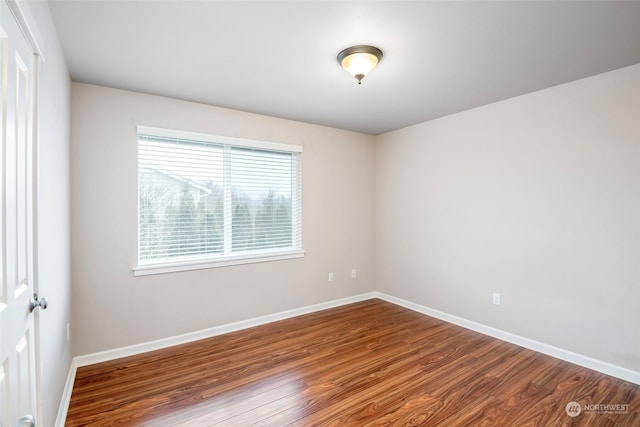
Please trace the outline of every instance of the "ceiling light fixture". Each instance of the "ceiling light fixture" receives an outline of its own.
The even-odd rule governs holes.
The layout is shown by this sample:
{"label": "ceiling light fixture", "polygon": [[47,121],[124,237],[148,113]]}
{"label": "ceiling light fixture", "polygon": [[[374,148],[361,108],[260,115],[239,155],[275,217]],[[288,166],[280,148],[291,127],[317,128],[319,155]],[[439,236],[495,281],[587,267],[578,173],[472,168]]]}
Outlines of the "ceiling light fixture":
{"label": "ceiling light fixture", "polygon": [[379,63],[383,56],[383,52],[378,48],[366,45],[356,45],[342,50],[337,56],[337,60],[346,71],[358,80],[358,84],[361,84],[361,80]]}

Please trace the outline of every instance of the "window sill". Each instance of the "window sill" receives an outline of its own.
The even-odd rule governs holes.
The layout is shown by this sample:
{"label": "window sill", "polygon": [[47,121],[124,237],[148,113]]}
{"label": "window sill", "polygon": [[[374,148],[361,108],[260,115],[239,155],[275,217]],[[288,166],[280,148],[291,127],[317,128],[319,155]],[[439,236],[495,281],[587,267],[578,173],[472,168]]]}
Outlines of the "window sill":
{"label": "window sill", "polygon": [[219,260],[214,260],[210,259],[204,260],[197,260],[168,263],[145,265],[138,265],[132,269],[134,276],[140,276],[178,272],[205,269],[246,264],[267,262],[299,258],[303,258],[306,252],[302,250],[295,251],[281,252],[244,255],[229,257]]}

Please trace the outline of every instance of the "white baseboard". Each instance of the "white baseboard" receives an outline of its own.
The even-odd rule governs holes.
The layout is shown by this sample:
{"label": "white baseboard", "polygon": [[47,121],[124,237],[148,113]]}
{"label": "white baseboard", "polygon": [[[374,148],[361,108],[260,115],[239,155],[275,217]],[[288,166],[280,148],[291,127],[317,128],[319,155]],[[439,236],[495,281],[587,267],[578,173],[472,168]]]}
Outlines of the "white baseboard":
{"label": "white baseboard", "polygon": [[74,359],[70,365],[68,374],[66,382],[64,388],[55,423],[55,427],[64,427],[66,420],[68,410],[75,380],[77,366]]}
{"label": "white baseboard", "polygon": [[486,335],[550,356],[633,383],[640,385],[640,372],[621,367],[544,343],[533,340],[511,333],[462,318],[386,294],[379,292],[374,292],[376,297],[386,301],[412,310]]}
{"label": "white baseboard", "polygon": [[176,336],[120,348],[75,357],[74,361],[77,367],[84,366],[139,354],[168,347],[187,343],[220,335],[293,317],[369,299],[377,297],[374,292],[362,294],[276,313],[255,318],[236,322]]}

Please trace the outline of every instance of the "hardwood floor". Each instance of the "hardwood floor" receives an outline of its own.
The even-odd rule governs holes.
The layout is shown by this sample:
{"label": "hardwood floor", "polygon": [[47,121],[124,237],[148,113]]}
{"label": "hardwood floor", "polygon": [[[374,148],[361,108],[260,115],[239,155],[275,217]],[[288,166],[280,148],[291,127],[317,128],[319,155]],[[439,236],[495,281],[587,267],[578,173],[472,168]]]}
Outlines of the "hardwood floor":
{"label": "hardwood floor", "polygon": [[[374,299],[265,325],[192,343],[78,369],[66,424],[73,426],[419,426],[640,426],[640,386],[509,344],[380,300]],[[568,416],[564,409],[571,400],[581,404],[582,413],[575,417]],[[601,405],[621,405],[619,414],[607,413]]]}

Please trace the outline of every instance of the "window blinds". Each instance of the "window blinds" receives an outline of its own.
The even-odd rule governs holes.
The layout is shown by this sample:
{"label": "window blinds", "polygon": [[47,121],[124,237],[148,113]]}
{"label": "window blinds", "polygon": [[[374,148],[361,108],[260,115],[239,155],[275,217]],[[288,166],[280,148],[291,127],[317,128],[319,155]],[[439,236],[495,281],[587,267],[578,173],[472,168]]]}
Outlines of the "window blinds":
{"label": "window blinds", "polygon": [[251,141],[153,128],[138,127],[138,261],[140,265],[191,260],[223,259],[234,256],[283,252],[301,250],[301,147],[257,141]]}

